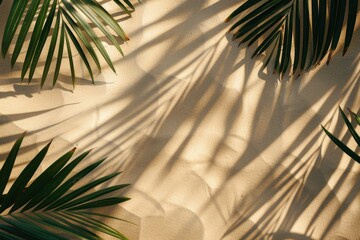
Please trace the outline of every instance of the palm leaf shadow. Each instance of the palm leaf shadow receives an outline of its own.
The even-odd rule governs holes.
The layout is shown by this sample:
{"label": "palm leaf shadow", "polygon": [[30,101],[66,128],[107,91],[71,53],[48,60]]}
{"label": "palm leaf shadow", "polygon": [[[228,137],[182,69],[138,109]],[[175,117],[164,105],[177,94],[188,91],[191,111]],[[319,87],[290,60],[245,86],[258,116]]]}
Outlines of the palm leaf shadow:
{"label": "palm leaf shadow", "polygon": [[[277,159],[267,159],[265,154],[267,149],[284,148],[277,141],[284,137],[290,137],[286,130],[294,130],[292,123],[303,116],[309,117],[309,126],[299,133],[298,139],[286,147],[283,155],[294,152],[299,144],[305,142],[312,133],[321,131],[319,125],[323,116],[333,111],[332,106],[337,105],[338,99],[343,99],[347,106],[354,106],[358,84],[352,84],[357,80],[352,78],[353,70],[346,68],[346,81],[331,80],[335,75],[326,73],[327,69],[321,69],[313,76],[314,80],[292,82],[291,90],[285,82],[278,82],[260,77],[256,82],[251,79],[252,74],[261,67],[258,63],[251,60],[251,53],[246,50],[239,54],[233,44],[224,49],[223,41],[217,39],[210,44],[206,40],[219,35],[226,26],[220,24],[220,19],[204,33],[196,27],[209,24],[206,20],[215,12],[228,10],[236,4],[219,1],[208,7],[204,1],[183,1],[178,8],[151,22],[145,24],[145,29],[134,33],[135,40],[146,31],[151,31],[165,22],[189,15],[188,21],[176,22],[169,31],[156,35],[126,56],[131,61],[146,61],[146,49],[151,49],[158,44],[171,42],[166,53],[144,70],[150,74],[145,73],[133,84],[101,105],[79,114],[76,120],[82,123],[94,112],[99,116],[103,116],[102,108],[115,108],[105,120],[99,121],[94,129],[74,140],[76,142],[86,139],[80,144],[88,148],[94,144],[102,146],[106,140],[106,147],[97,150],[94,154],[100,155],[110,155],[111,163],[100,170],[105,171],[112,169],[126,169],[123,177],[127,181],[135,183],[132,191],[141,191],[146,177],[146,189],[159,205],[181,191],[184,185],[190,189],[182,196],[187,199],[189,205],[193,204],[199,209],[197,214],[210,222],[207,213],[218,203],[217,216],[221,215],[225,221],[232,221],[238,217],[238,211],[242,210],[250,214],[263,206],[261,198],[266,198],[266,194],[259,196],[259,202],[242,207],[241,191],[236,192],[238,198],[233,209],[228,202],[218,202],[227,197],[226,188],[246,184],[238,180],[247,168],[262,158],[266,166],[284,169],[284,175],[261,176],[268,184],[275,183],[270,190],[277,192],[276,183],[283,182],[287,179],[298,187],[297,191],[288,190],[286,196],[297,194],[304,197],[304,202],[300,202],[299,208],[290,200],[286,203],[294,208],[289,214],[284,209],[289,225],[283,223],[276,233],[280,234],[288,230],[294,218],[304,211],[305,205],[311,205],[312,193],[302,191],[301,186],[306,189],[315,179],[305,177],[303,182],[296,180],[298,176],[290,175],[292,171],[299,169],[313,176],[317,172],[310,166],[318,166],[320,161],[318,157],[319,152],[314,151],[314,158],[306,158],[300,154],[287,165],[281,164],[289,159],[282,155]],[[196,175],[203,180],[201,187],[206,188],[210,195],[205,202],[197,202],[200,194],[187,178]],[[188,152],[204,148],[202,144],[210,139],[215,145],[205,147],[207,155],[202,153],[193,158],[189,158]],[[214,184],[210,172],[225,169],[219,183]],[[228,159],[224,153],[226,146],[235,153],[230,158],[236,160],[230,167],[225,164]],[[244,68],[238,74],[234,86],[227,82],[229,75],[235,73],[236,67]],[[259,83],[262,88],[250,102],[247,96]],[[250,144],[245,145],[244,151],[237,145],[231,145],[234,139],[242,139]],[[173,175],[177,170],[186,171],[181,185]],[[222,115],[221,125],[208,125],[208,121]],[[309,113],[310,106],[321,101],[317,114]],[[224,225],[209,225],[204,230],[218,229],[216,233],[223,230]],[[259,229],[265,236],[272,222],[264,221],[260,226],[266,226],[263,230]],[[186,34],[193,34],[193,44],[184,44]],[[326,183],[329,178],[327,174],[318,189],[327,188]],[[70,119],[62,124],[65,134],[68,130],[65,125],[76,121]],[[221,134],[212,134],[212,128],[222,128]],[[243,137],[241,129],[250,129],[249,136]],[[321,82],[314,78],[329,79],[327,83],[319,86]],[[255,112],[248,117],[249,107]],[[335,64],[342,64],[335,56]],[[252,185],[253,192],[257,189],[257,185]],[[225,212],[224,208],[230,208],[230,213]],[[274,214],[274,207],[267,214]],[[324,94],[328,97],[322,104]],[[314,137],[311,143],[318,144]],[[329,153],[326,157],[338,156]],[[352,94],[343,97],[344,92]],[[300,159],[307,164],[298,163]],[[172,185],[171,191],[166,186]],[[195,168],[188,169],[187,165]]]}

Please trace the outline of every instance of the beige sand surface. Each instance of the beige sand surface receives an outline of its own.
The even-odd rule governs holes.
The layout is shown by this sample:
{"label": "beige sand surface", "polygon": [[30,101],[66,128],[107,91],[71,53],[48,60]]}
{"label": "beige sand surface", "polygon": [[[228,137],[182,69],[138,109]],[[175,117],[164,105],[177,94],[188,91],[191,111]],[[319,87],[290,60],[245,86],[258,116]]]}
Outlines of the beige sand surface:
{"label": "beige sand surface", "polygon": [[[92,85],[79,57],[75,57],[79,84],[72,90],[67,69],[63,67],[59,85],[53,89],[48,84],[41,92],[36,81],[30,85],[19,83],[20,64],[11,71],[9,57],[0,60],[0,114],[2,155],[8,151],[13,140],[24,130],[30,130],[25,144],[28,150],[22,153],[23,162],[47,141],[55,137],[49,159],[76,145],[81,151],[97,146],[89,162],[108,155],[108,161],[93,177],[112,171],[124,171],[114,182],[132,183],[124,194],[133,199],[118,207],[107,209],[111,214],[123,217],[138,224],[130,226],[116,221],[110,223],[133,239],[156,240],[276,239],[360,239],[360,194],[359,165],[353,162],[331,143],[321,130],[320,123],[339,136],[344,136],[346,128],[339,118],[337,106],[348,107],[355,111],[359,110],[360,32],[357,33],[346,57],[336,55],[328,68],[322,65],[295,81],[282,80],[262,69],[261,59],[251,60],[252,51],[237,47],[226,33],[228,26],[223,21],[237,4],[237,0],[144,0],[142,5],[138,4],[133,17],[121,23],[131,40],[122,46],[126,56],[112,55],[116,65],[117,75],[105,66],[96,76],[96,84]],[[2,31],[9,4],[5,3],[0,8],[0,26]],[[115,47],[108,45],[107,49],[112,53]],[[38,78],[41,73],[40,67],[36,72]],[[346,133],[345,141],[351,137]]]}

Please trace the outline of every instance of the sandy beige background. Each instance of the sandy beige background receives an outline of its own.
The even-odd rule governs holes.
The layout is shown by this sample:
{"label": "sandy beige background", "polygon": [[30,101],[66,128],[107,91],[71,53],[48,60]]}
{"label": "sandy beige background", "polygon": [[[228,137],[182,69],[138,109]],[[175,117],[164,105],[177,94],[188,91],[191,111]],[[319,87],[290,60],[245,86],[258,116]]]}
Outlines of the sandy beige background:
{"label": "sandy beige background", "polygon": [[[105,211],[132,221],[137,225],[111,222],[131,239],[154,240],[184,239],[188,240],[249,239],[360,239],[360,201],[360,166],[352,161],[331,143],[321,130],[320,123],[355,147],[339,117],[338,106],[359,110],[360,32],[356,34],[346,57],[336,55],[328,68],[322,65],[297,80],[279,79],[262,68],[261,59],[251,60],[252,49],[237,48],[237,44],[230,41],[231,36],[225,33],[230,26],[223,21],[237,4],[238,0],[144,0],[142,4],[136,4],[136,11],[131,19],[124,20],[124,15],[116,15],[131,40],[122,46],[126,57],[113,54],[117,75],[105,66],[96,76],[96,83],[92,86],[85,68],[77,55],[76,59],[77,87],[72,90],[65,56],[59,84],[53,90],[48,84],[41,92],[37,79],[30,85],[20,83],[20,63],[11,71],[9,57],[0,60],[0,92],[1,156],[8,152],[13,141],[25,130],[30,130],[19,162],[25,162],[50,139],[55,139],[45,166],[51,163],[51,159],[74,146],[78,146],[79,152],[97,146],[88,162],[108,155],[107,163],[92,176],[93,178],[110,171],[124,171],[114,182],[132,183],[124,194],[133,200]],[[0,25],[2,33],[10,4],[6,2],[0,7]],[[105,7],[115,12],[114,6],[108,2]],[[111,53],[115,48],[105,43]],[[41,66],[36,73],[38,78],[42,71]]]}

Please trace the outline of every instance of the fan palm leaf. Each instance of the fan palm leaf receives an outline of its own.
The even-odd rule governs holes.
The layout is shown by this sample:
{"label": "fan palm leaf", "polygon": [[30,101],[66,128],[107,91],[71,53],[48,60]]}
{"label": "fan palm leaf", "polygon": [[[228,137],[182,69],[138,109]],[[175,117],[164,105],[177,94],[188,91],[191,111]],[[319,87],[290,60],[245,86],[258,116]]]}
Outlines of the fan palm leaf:
{"label": "fan palm leaf", "polygon": [[[75,47],[84,63],[93,82],[94,78],[92,68],[89,60],[92,59],[98,69],[101,70],[98,54],[96,49],[105,60],[109,67],[116,72],[111,59],[100,39],[98,34],[94,31],[93,26],[97,27],[107,39],[115,46],[119,53],[123,55],[117,37],[126,42],[128,38],[123,30],[112,16],[95,0],[36,0],[32,1],[26,0],[20,1],[13,1],[6,24],[3,36],[1,50],[3,57],[8,53],[12,41],[16,42],[12,51],[11,62],[12,67],[17,61],[21,50],[25,48],[24,45],[27,35],[31,35],[29,44],[26,48],[26,52],[25,59],[22,66],[21,77],[22,82],[28,74],[28,83],[32,80],[41,55],[44,51],[47,54],[40,83],[42,87],[46,81],[51,65],[54,54],[57,56],[53,81],[53,87],[56,83],[58,78],[64,51],[64,40],[66,43],[66,49],[68,54],[73,86],[75,83],[75,75],[71,45]],[[128,0],[113,0],[122,11],[129,15],[134,11],[134,5]],[[35,23],[31,34],[30,28],[33,23]],[[49,41],[47,50],[45,47],[47,41]],[[20,32],[16,35],[17,30]]]}
{"label": "fan palm leaf", "polygon": [[[358,0],[307,0],[303,1],[297,0],[247,0],[228,16],[226,22],[236,19],[234,24],[230,27],[229,32],[233,32],[233,40],[238,40],[240,45],[247,42],[248,46],[259,41],[259,45],[254,52],[253,57],[258,56],[268,50],[270,53],[264,66],[266,67],[270,59],[274,60],[274,67],[273,71],[283,75],[291,68],[293,73],[297,75],[312,68],[317,65],[327,56],[327,63],[329,63],[333,55],[339,44],[340,37],[343,31],[345,35],[343,50],[343,54],[345,54],[350,44],[354,30],[357,14],[358,4]],[[346,29],[342,30],[345,23]],[[273,55],[274,51],[279,54]]]}
{"label": "fan palm leaf", "polygon": [[[326,129],[322,126],[322,127],[324,131],[328,136],[340,149],[354,160],[359,163],[360,163],[360,156],[354,151],[345,144]],[[352,138],[354,139],[358,146],[359,148],[360,146],[360,137],[343,111],[339,106],[339,109],[342,117],[344,121],[347,126],[348,130],[351,134]],[[349,109],[348,109],[351,114],[355,119],[358,125],[360,125],[360,119],[358,115],[353,112]]]}
{"label": "fan palm leaf", "polygon": [[76,239],[100,239],[96,233],[101,232],[110,235],[119,239],[126,239],[125,236],[113,228],[95,218],[97,216],[114,218],[113,217],[90,211],[97,208],[115,205],[130,199],[123,197],[105,197],[109,194],[128,186],[128,184],[122,184],[109,187],[94,191],[94,188],[118,175],[120,173],[113,173],[86,183],[78,188],[76,183],[88,175],[100,165],[105,159],[100,160],[87,166],[71,176],[71,172],[86,158],[90,151],[83,153],[74,159],[70,160],[75,151],[75,148],[66,153],[56,160],[44,171],[36,178],[32,179],[34,174],[44,159],[50,146],[51,142],[46,145],[27,165],[15,180],[7,193],[4,193],[5,188],[9,181],[10,175],[19,151],[24,135],[15,142],[0,171],[0,239],[66,239],[64,233]]}

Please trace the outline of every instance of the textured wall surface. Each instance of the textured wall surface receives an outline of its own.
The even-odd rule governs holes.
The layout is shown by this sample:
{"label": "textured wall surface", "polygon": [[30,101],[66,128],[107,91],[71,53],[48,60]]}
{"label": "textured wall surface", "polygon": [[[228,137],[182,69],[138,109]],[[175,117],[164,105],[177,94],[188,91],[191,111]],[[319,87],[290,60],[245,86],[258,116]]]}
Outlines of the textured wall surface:
{"label": "textured wall surface", "polygon": [[[339,117],[338,106],[359,110],[360,56],[359,31],[356,35],[346,57],[336,55],[328,67],[323,64],[296,80],[279,79],[262,68],[261,59],[251,59],[252,49],[238,48],[226,32],[229,26],[224,20],[237,4],[237,0],[144,0],[142,4],[138,4],[132,18],[120,21],[131,40],[122,46],[126,57],[113,54],[117,75],[104,65],[103,71],[96,74],[96,83],[92,85],[84,66],[76,55],[77,85],[73,91],[70,83],[69,70],[64,63],[58,85],[52,89],[48,84],[41,91],[37,79],[32,84],[20,83],[20,64],[11,69],[9,57],[0,60],[0,125],[1,156],[7,152],[16,137],[25,130],[29,131],[21,157],[24,162],[49,140],[55,138],[48,160],[77,145],[81,151],[96,147],[89,162],[108,155],[107,163],[93,177],[115,170],[124,171],[114,182],[132,183],[124,194],[133,199],[117,207],[103,210],[132,221],[137,225],[110,222],[132,239],[153,240],[187,240],[248,239],[271,238],[278,239],[360,239],[360,178],[360,166],[352,161],[331,143],[321,130],[320,123],[347,141],[351,138]],[[0,7],[0,25],[2,33],[10,4],[6,3]],[[35,74],[38,79],[42,71],[40,66]],[[113,52],[114,46],[106,45],[108,51]],[[106,3],[107,9],[112,9],[112,4]]]}

